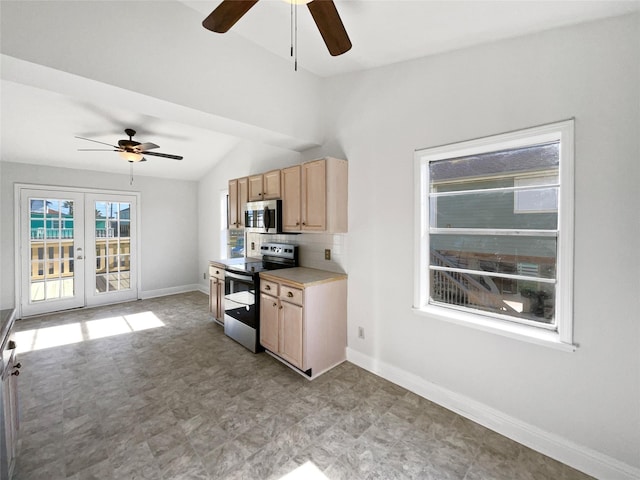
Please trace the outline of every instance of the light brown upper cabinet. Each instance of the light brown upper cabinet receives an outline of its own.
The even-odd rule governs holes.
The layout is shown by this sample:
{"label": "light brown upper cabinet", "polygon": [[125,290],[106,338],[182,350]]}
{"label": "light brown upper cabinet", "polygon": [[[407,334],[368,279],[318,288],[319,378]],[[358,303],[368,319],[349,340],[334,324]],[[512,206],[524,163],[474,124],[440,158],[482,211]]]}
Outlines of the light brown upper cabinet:
{"label": "light brown upper cabinet", "polygon": [[246,207],[246,203],[248,200],[248,177],[234,179],[229,181],[229,228],[244,228],[244,214]]}
{"label": "light brown upper cabinet", "polygon": [[282,170],[282,197],[283,231],[301,231],[301,165],[295,165]]}
{"label": "light brown upper cabinet", "polygon": [[248,176],[248,190],[249,192],[248,197],[249,201],[258,201],[263,200],[263,174]]}
{"label": "light brown upper cabinet", "polygon": [[263,189],[264,187],[263,196],[264,199],[277,199],[281,198],[281,170],[275,170],[268,172],[263,175]]}
{"label": "light brown upper cabinet", "polygon": [[283,230],[288,231],[342,233],[347,232],[347,192],[348,174],[347,161],[328,157],[323,159],[306,162],[301,165],[287,168],[282,170]]}
{"label": "light brown upper cabinet", "polygon": [[281,196],[281,170],[274,170],[263,174],[248,176],[249,186],[249,201],[256,201],[272,199],[279,199]]}

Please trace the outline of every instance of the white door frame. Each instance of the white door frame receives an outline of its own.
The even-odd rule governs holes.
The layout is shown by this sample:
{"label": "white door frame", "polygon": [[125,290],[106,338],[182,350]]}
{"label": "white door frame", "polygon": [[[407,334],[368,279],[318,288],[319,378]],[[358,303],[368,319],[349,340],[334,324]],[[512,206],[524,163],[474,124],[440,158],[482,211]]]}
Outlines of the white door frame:
{"label": "white door frame", "polygon": [[[136,191],[116,190],[73,187],[69,186],[17,183],[14,186],[14,263],[15,267],[14,272],[16,318],[22,318],[22,294],[23,296],[22,276],[23,270],[21,240],[21,228],[22,206],[21,198],[22,190],[36,190],[80,193],[84,195],[91,194],[118,195],[127,195],[136,197],[137,234],[135,240],[136,249],[137,253],[135,261],[136,269],[135,277],[136,283],[136,298],[141,300],[141,233],[142,229],[141,224],[141,193]],[[83,303],[87,306],[86,297]]]}

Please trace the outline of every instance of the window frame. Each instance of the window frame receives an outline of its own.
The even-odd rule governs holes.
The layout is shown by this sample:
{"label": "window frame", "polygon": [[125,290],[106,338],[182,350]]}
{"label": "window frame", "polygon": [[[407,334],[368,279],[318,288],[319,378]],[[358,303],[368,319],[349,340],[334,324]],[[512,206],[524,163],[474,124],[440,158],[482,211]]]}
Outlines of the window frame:
{"label": "window frame", "polygon": [[[470,140],[416,150],[414,156],[415,173],[414,236],[415,243],[414,300],[413,309],[418,314],[534,343],[553,347],[568,351],[575,351],[576,347],[573,342],[573,276],[574,216],[574,118],[548,124]],[[429,164],[434,161],[528,146],[560,140],[559,152],[560,158],[559,165],[558,224],[556,271],[555,327],[551,330],[545,326],[524,324],[493,316],[481,311],[471,312],[467,309],[459,309],[454,306],[430,303],[429,247],[430,220],[429,203],[430,182],[429,177]]]}

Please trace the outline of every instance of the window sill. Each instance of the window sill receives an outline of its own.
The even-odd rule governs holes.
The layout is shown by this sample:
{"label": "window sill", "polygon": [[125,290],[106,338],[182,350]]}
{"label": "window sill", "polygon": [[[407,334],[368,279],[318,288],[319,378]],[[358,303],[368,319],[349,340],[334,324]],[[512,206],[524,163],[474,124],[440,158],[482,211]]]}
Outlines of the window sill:
{"label": "window sill", "polygon": [[560,350],[567,352],[575,352],[578,345],[561,342],[557,332],[498,320],[483,316],[470,314],[436,306],[429,305],[423,308],[412,308],[416,314],[468,327],[522,341]]}

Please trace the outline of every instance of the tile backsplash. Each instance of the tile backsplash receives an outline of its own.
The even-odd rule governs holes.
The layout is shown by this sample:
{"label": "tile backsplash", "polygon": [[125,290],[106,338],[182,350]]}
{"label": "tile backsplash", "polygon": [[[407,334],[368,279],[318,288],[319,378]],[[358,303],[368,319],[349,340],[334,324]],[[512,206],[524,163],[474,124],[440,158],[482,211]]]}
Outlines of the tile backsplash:
{"label": "tile backsplash", "polygon": [[[250,257],[260,257],[260,244],[270,242],[294,244],[299,246],[299,262],[300,266],[325,270],[342,273],[347,273],[347,234],[270,234],[246,233],[246,255]],[[331,249],[331,260],[325,260],[325,249]]]}

